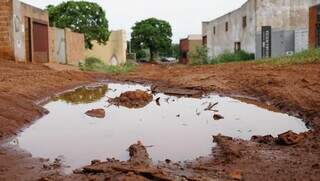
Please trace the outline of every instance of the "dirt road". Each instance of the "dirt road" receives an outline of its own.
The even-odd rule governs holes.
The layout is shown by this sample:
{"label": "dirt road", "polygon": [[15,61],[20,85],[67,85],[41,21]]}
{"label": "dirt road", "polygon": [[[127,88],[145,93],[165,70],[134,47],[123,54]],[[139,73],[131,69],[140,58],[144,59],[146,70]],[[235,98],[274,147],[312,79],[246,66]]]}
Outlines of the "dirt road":
{"label": "dirt road", "polygon": [[91,172],[81,172],[67,177],[58,175],[55,169],[48,169],[44,160],[31,158],[29,154],[13,151],[7,147],[0,147],[0,180],[21,180],[21,178],[33,180],[45,177],[49,179],[80,179],[87,180],[92,177],[96,179],[116,178],[136,180],[150,179],[169,180],[181,174],[181,169],[186,176],[182,177],[191,180],[207,180],[211,178],[225,180],[233,179],[256,180],[311,180],[318,180],[320,176],[320,71],[320,64],[278,66],[261,64],[245,63],[218,65],[189,67],[181,65],[173,66],[164,66],[148,64],[139,66],[136,71],[128,74],[116,75],[105,75],[63,70],[59,71],[50,69],[43,65],[33,65],[17,64],[9,62],[0,62],[0,136],[2,140],[16,134],[25,126],[29,125],[36,119],[47,112],[35,103],[61,91],[101,79],[107,79],[155,84],[159,86],[175,87],[187,89],[215,92],[232,96],[239,95],[257,99],[259,103],[266,103],[271,104],[282,111],[302,117],[313,129],[313,133],[297,145],[291,146],[280,146],[272,143],[268,144],[261,144],[244,141],[237,141],[221,138],[219,146],[214,152],[214,157],[200,160],[183,166],[171,165],[162,166],[162,174],[169,170],[173,177],[160,177],[156,171],[157,177],[146,176],[151,174],[150,170],[138,171],[129,165],[130,169],[115,169],[115,164],[107,171],[100,168],[109,168],[110,163],[97,164],[95,169],[88,168]]}

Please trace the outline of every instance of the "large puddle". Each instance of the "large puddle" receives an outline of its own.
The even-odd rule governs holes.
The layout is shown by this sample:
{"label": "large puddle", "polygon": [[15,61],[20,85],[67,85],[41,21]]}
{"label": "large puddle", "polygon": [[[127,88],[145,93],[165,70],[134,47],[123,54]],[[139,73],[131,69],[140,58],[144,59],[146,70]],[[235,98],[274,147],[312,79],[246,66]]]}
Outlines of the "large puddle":
{"label": "large puddle", "polygon": [[[119,84],[109,83],[108,85],[97,88],[81,88],[66,94],[43,106],[51,112],[39,120],[19,135],[15,141],[20,147],[32,153],[33,157],[40,157],[54,159],[58,157],[63,158],[65,164],[70,166],[69,171],[76,168],[89,164],[91,160],[98,159],[114,158],[127,161],[128,157],[127,147],[139,140],[145,144],[153,161],[169,159],[175,161],[191,160],[201,156],[209,155],[213,146],[212,135],[221,134],[238,138],[249,139],[254,135],[265,135],[270,134],[274,136],[289,130],[300,132],[308,131],[305,124],[298,118],[260,108],[231,98],[211,95],[199,99],[193,98],[181,98],[160,94],[156,94],[153,101],[144,108],[136,109],[130,109],[123,107],[109,106],[107,99],[118,96],[123,92],[130,90],[148,90],[149,87],[139,85]],[[95,108],[104,108],[106,112],[106,117],[102,119],[88,117],[85,112]],[[205,111],[208,105],[218,103],[213,109],[225,118],[218,120],[213,119],[214,111]],[[160,97],[160,102],[154,101]]]}

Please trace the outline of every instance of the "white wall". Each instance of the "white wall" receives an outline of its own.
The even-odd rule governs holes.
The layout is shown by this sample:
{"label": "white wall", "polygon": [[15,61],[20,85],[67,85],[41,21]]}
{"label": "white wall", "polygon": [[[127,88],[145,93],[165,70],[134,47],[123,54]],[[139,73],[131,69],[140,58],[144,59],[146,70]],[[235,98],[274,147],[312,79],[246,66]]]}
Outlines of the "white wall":
{"label": "white wall", "polygon": [[[207,36],[207,44],[209,51],[209,56],[213,57],[218,55],[226,51],[234,52],[234,46],[235,42],[241,42],[241,49],[251,53],[255,53],[255,0],[249,0],[240,8],[232,12],[212,21],[208,23],[203,23],[203,36]],[[246,16],[247,22],[247,26],[243,29],[243,17]],[[225,30],[225,23],[228,22],[229,29],[227,33]],[[213,30],[216,26],[216,32],[214,36]]]}

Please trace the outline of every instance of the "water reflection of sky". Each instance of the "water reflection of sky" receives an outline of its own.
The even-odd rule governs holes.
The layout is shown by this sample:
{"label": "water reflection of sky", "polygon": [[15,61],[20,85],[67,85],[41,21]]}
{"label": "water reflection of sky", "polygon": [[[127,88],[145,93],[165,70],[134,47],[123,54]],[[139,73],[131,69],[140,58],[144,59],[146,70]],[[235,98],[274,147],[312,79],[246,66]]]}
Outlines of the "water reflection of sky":
{"label": "water reflection of sky", "polygon": [[[69,93],[68,97],[72,97],[72,101],[58,100],[49,103],[45,106],[51,113],[42,118],[23,132],[18,138],[20,147],[29,151],[35,156],[53,159],[63,154],[67,164],[73,169],[88,164],[94,159],[116,158],[122,160],[128,159],[127,147],[139,140],[149,147],[148,152],[154,161],[168,159],[179,161],[194,159],[199,156],[205,156],[210,154],[212,146],[212,135],[222,134],[238,138],[249,139],[253,135],[262,135],[271,134],[275,136],[280,133],[290,130],[297,132],[302,132],[307,130],[303,122],[297,118],[284,114],[273,112],[230,98],[211,95],[202,99],[190,98],[180,98],[158,94],[154,96],[154,100],[160,96],[160,107],[154,101],[142,109],[131,109],[113,106],[108,107],[108,97],[114,97],[119,96],[121,92],[138,89],[145,90],[149,88],[139,85],[131,85],[109,84],[108,89],[104,88],[90,94],[82,90],[77,92],[75,96]],[[94,108],[105,108],[107,114],[103,120],[86,116],[84,112]],[[213,111],[204,111],[209,103],[220,103],[215,107],[225,119],[217,121],[213,120]],[[86,100],[93,100],[92,96],[97,100],[84,104],[78,104]],[[73,97],[81,97],[80,101]]]}

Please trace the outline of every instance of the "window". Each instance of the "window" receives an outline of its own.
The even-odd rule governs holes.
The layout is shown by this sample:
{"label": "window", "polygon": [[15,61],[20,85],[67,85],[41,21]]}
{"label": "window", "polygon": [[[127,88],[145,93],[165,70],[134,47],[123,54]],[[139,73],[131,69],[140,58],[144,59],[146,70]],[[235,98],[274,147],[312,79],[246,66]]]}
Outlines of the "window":
{"label": "window", "polygon": [[228,22],[226,22],[225,25],[225,30],[227,33],[229,29],[228,25]]}
{"label": "window", "polygon": [[241,42],[235,42],[234,45],[234,51],[237,52],[241,50]]}
{"label": "window", "polygon": [[216,27],[214,25],[213,29],[213,33],[215,36],[216,32]]}
{"label": "window", "polygon": [[245,16],[242,18],[242,22],[243,28],[246,28],[247,26],[247,16]]}

